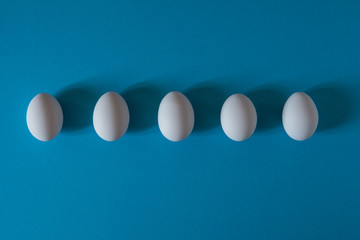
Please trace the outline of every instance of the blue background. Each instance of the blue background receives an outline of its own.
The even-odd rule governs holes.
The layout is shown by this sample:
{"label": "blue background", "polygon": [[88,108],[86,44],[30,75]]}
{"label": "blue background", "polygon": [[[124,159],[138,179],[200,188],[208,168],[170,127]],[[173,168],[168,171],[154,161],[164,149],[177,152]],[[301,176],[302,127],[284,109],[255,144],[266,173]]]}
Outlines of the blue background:
{"label": "blue background", "polygon": [[[211,1],[73,1],[26,1],[2,0],[0,6],[0,122],[0,239],[249,239],[360,239],[360,156],[359,152],[360,52],[360,1]],[[163,96],[172,89],[183,92],[193,103],[196,121],[194,132],[184,142],[172,143],[162,136],[157,125],[157,108]],[[130,106],[131,122],[127,135],[115,142],[105,142],[96,135],[92,125],[92,112],[97,99],[104,93],[111,90],[121,93]],[[312,138],[304,142],[296,142],[287,136],[281,125],[281,110],[288,96],[295,91],[306,91],[318,106],[320,118],[318,130]],[[252,99],[258,112],[258,126],[253,136],[245,142],[233,142],[220,130],[219,115],[221,105],[231,93],[244,93]],[[33,138],[27,128],[25,119],[28,103],[39,92],[47,92],[57,97],[63,108],[65,120],[62,132],[52,141],[44,143]]]}

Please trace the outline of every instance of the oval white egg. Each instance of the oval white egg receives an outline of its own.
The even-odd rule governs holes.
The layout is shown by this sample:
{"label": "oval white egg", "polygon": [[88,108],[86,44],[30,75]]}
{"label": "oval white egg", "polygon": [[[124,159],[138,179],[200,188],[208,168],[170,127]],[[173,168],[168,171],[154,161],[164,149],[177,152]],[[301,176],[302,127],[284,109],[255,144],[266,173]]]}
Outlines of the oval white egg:
{"label": "oval white egg", "polygon": [[193,129],[194,125],[194,113],[193,108],[189,100],[181,92],[174,91],[167,94],[162,100],[159,107],[158,114],[158,124],[161,132],[168,140],[176,142],[183,140],[189,136]]}
{"label": "oval white egg", "polygon": [[285,104],[283,109],[282,118],[283,126],[287,134],[292,138],[296,140],[301,141],[305,140],[311,137],[314,133],[317,127],[319,118],[317,108],[313,101],[306,93],[302,92],[296,92],[289,97]]}
{"label": "oval white egg", "polygon": [[242,94],[233,94],[225,101],[222,107],[220,117],[221,125],[224,132],[229,138],[235,141],[243,141],[247,139],[252,135],[255,130],[257,123],[257,114],[254,106],[252,102],[249,98]]}
{"label": "oval white egg", "polygon": [[62,127],[63,123],[63,114],[61,106],[55,98],[49,94],[45,93],[40,93],[33,98],[29,104],[27,110],[26,119],[28,128],[32,135],[39,140],[44,141],[48,141],[56,137],[59,133]]}
{"label": "oval white egg", "polygon": [[107,141],[114,141],[122,137],[126,132],[128,128],[130,118],[127,104],[123,98],[123,97],[116,93],[111,91],[106,93],[100,97],[95,106],[93,114],[93,122],[94,128],[97,134],[103,139]]}

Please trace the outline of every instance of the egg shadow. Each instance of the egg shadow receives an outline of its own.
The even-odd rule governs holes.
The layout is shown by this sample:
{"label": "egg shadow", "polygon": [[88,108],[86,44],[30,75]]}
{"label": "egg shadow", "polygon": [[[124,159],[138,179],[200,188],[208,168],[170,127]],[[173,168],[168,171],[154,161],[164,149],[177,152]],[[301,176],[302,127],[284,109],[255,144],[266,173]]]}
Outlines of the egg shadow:
{"label": "egg shadow", "polygon": [[128,129],[129,132],[138,132],[146,130],[156,125],[157,121],[158,108],[162,98],[164,94],[161,92],[160,88],[152,85],[144,84],[137,84],[139,85],[132,86],[125,90],[122,95],[127,103],[129,109],[130,117],[130,121]]}
{"label": "egg shadow", "polygon": [[194,128],[193,131],[196,132],[202,132],[210,130],[220,125],[220,114],[222,105],[226,99],[227,95],[223,88],[217,85],[209,83],[204,83],[188,88],[184,93],[192,104],[194,110],[195,118]]}
{"label": "egg shadow", "polygon": [[67,132],[72,132],[81,130],[87,127],[92,124],[92,116],[95,105],[99,96],[96,92],[94,88],[89,86],[72,86],[65,88],[55,95],[60,104],[62,108],[64,118],[62,131]]}
{"label": "egg shadow", "polygon": [[284,104],[288,96],[287,95],[285,89],[279,86],[271,85],[264,85],[259,87],[258,87],[247,92],[246,94],[250,99],[253,103],[256,109],[257,115],[257,122],[256,131],[261,132],[265,132],[278,127],[282,125],[282,112]]}
{"label": "egg shadow", "polygon": [[353,104],[350,98],[351,94],[348,88],[342,85],[338,84],[334,84],[324,84],[310,88],[307,92],[314,102],[317,107],[319,115],[319,122],[318,126],[317,131],[327,131],[338,127],[345,124],[350,121],[353,111]]}

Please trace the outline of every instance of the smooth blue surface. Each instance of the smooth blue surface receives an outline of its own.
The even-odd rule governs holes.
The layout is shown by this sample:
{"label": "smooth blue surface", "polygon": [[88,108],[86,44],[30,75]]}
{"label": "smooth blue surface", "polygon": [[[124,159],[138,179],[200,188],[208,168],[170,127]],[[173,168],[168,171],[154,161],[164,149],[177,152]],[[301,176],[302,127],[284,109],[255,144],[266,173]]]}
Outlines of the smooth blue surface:
{"label": "smooth blue surface", "polygon": [[[359,152],[360,122],[360,1],[354,1],[146,1],[2,1],[0,5],[0,134],[0,239],[108,239],[360,239],[360,156]],[[196,124],[193,134],[183,142],[173,144],[163,137],[157,127],[157,108],[162,97],[171,90],[183,91],[194,104]],[[129,103],[131,123],[128,133],[118,141],[110,143],[100,139],[92,128],[92,110],[99,96],[109,90],[120,92]],[[288,137],[281,126],[281,109],[287,97],[295,91],[306,91],[319,107],[320,121],[319,130],[306,142],[296,142]],[[235,92],[245,93],[252,99],[258,111],[259,123],[254,135],[246,142],[233,142],[226,137],[219,126],[219,110],[226,97]],[[33,138],[27,128],[25,119],[27,104],[39,92],[47,92],[57,97],[64,108],[65,120],[63,131],[52,141],[44,143]]]}

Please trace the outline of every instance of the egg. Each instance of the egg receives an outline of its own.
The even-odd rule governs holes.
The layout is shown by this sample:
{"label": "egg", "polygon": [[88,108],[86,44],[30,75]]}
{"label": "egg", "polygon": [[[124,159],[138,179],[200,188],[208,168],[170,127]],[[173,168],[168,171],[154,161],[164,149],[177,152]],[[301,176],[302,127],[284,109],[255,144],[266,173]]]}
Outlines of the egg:
{"label": "egg", "polygon": [[29,104],[27,110],[26,119],[28,128],[30,132],[33,136],[39,140],[44,141],[50,141],[58,135],[61,130],[63,123],[63,112],[61,107],[58,101],[54,97],[49,94],[45,93],[40,93],[33,98]]}
{"label": "egg", "polygon": [[222,128],[225,134],[231,139],[235,141],[243,141],[247,139],[252,135],[255,130],[257,123],[257,114],[254,106],[251,100],[247,96],[237,93],[239,94],[234,94],[227,98],[222,107],[220,115],[220,120]]}
{"label": "egg", "polygon": [[158,114],[158,123],[160,130],[164,137],[171,141],[176,142],[181,141],[188,137],[191,133],[193,129],[194,125],[194,113],[193,108],[189,100],[181,93],[176,91],[172,91],[165,96],[162,100],[159,107]]}
{"label": "egg", "polygon": [[305,140],[311,137],[314,133],[317,127],[318,123],[318,111],[316,106],[312,99],[304,92],[296,92],[289,97],[285,104],[283,109],[282,118],[283,126],[287,134],[292,138],[296,140],[301,141]]}
{"label": "egg", "polygon": [[107,141],[114,141],[122,137],[127,131],[130,119],[129,113],[128,106],[122,96],[115,92],[110,91],[101,96],[97,102],[94,109],[93,116],[93,125],[96,132],[101,138]]}

